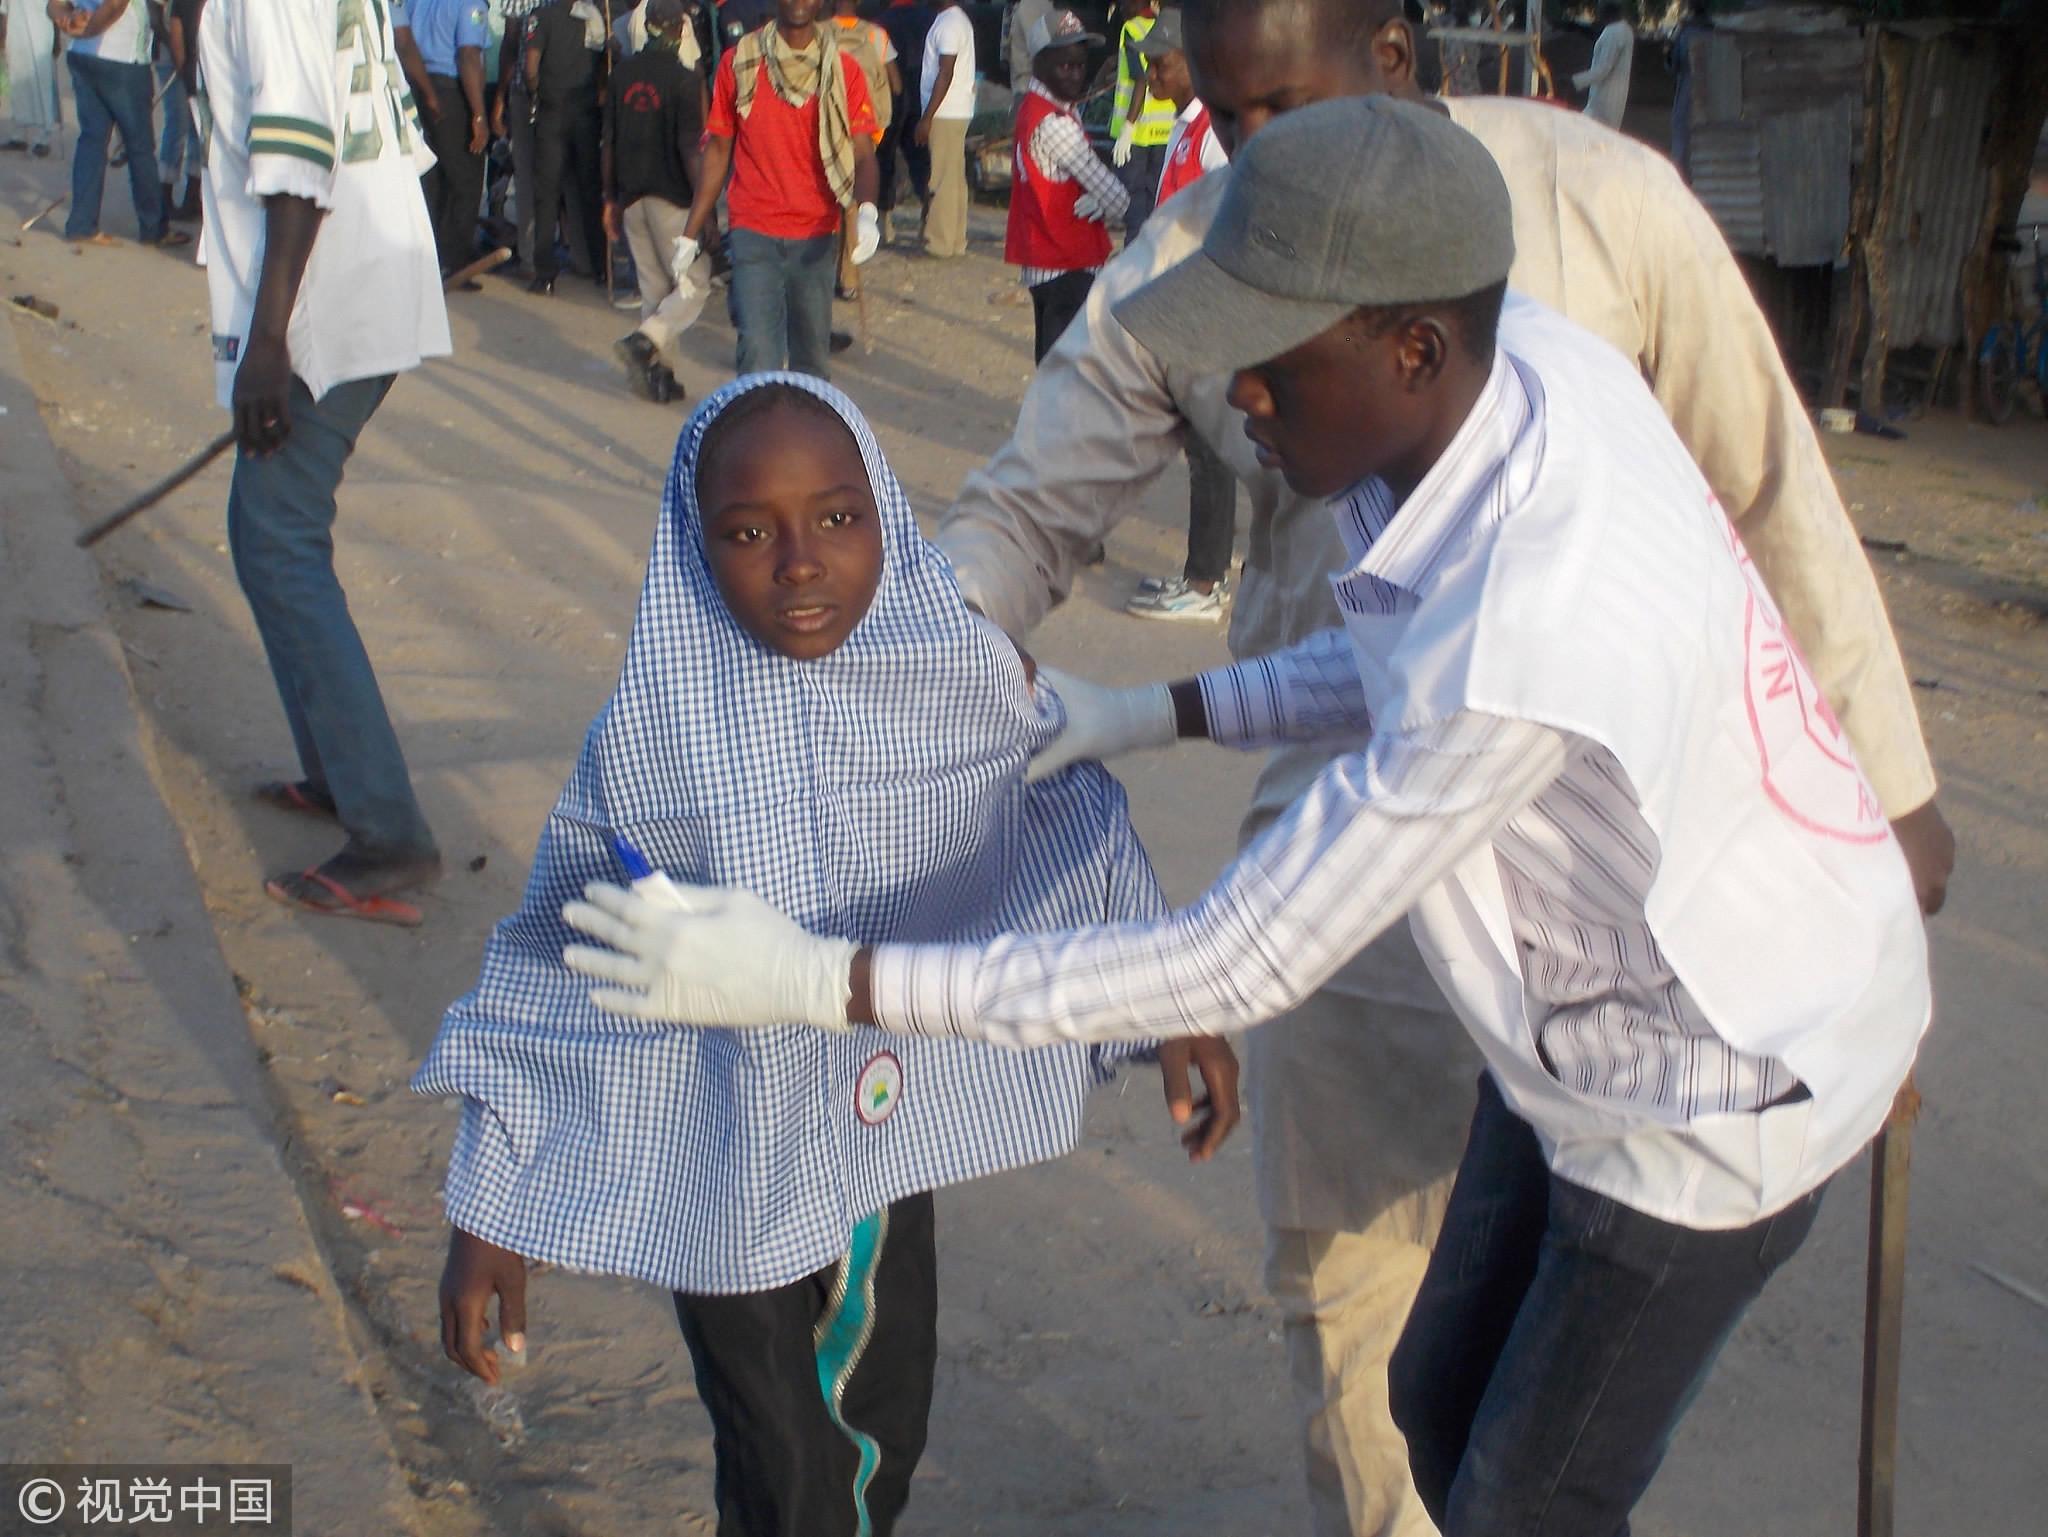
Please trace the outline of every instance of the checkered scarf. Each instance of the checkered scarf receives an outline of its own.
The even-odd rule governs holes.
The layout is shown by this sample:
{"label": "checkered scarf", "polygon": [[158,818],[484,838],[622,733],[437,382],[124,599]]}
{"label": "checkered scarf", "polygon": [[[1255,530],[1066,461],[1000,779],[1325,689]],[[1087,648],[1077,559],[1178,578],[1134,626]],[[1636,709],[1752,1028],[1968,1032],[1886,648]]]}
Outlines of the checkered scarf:
{"label": "checkered scarf", "polygon": [[[624,881],[610,841],[621,834],[679,881],[747,886],[813,929],[862,941],[942,941],[1157,916],[1164,907],[1115,780],[1091,763],[1027,787],[1023,768],[1061,724],[1056,700],[1029,692],[1012,646],[964,606],[947,559],[926,540],[865,422],[847,397],[811,377],[779,374],[744,377],[705,401],[682,432],[622,673],[542,834],[523,905],[490,938],[478,987],[450,1009],[414,1089],[466,1097],[445,1194],[455,1225],[529,1256],[701,1293],[752,1291],[786,1283],[836,1260],[860,1218],[907,1194],[1060,1155],[1076,1143],[1084,1098],[1116,1058],[1084,1047],[1013,1053],[980,1045],[790,1028],[759,1033],[654,1025],[600,1013],[560,957],[572,935],[559,910],[591,880]],[[720,600],[702,545],[695,472],[705,431],[742,394],[780,381],[825,399],[857,438],[882,521],[885,567],[871,608],[837,651],[796,662],[757,643]],[[856,1086],[885,1054],[901,1064],[901,1095],[880,1125],[856,1113]]]}

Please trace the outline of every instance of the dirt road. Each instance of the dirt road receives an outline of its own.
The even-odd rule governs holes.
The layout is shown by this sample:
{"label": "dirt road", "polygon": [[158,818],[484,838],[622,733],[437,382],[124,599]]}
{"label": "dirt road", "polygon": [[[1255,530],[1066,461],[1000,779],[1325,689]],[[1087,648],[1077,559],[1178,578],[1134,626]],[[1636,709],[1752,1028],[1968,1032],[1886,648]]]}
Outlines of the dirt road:
{"label": "dirt road", "polygon": [[[453,1116],[403,1089],[446,1003],[471,983],[487,927],[516,902],[534,836],[619,661],[680,411],[629,398],[608,351],[629,323],[579,284],[548,300],[494,280],[452,303],[457,355],[400,382],[350,467],[339,532],[342,572],[451,866],[416,933],[304,920],[266,901],[261,876],[323,855],[332,836],[246,804],[245,786],[288,768],[288,738],[223,546],[224,471],[210,472],[102,550],[102,565],[163,793],[178,818],[280,1108],[279,1132],[316,1171],[309,1213],[371,1354],[367,1376],[417,1497],[503,1533],[711,1532],[709,1437],[664,1297],[616,1282],[548,1273],[534,1285],[533,1363],[496,1398],[471,1393],[439,1356],[432,1299],[443,1240],[435,1191]],[[1997,433],[1946,421],[1910,424],[1908,442],[1831,444],[1867,535],[1906,546],[1876,557],[1910,657],[1965,863],[1936,941],[1943,1010],[1919,1077],[1928,1102],[1916,1167],[1901,1531],[1993,1536],[2037,1520],[2039,1425],[2048,1422],[2048,1316],[1974,1267],[2048,1291],[2048,1118],[2040,1114],[2048,830],[2048,427],[2025,419]],[[933,1437],[905,1533],[1300,1532],[1304,1515],[1276,1320],[1259,1287],[1260,1244],[1243,1141],[1209,1170],[1181,1166],[1151,1080],[1141,1075],[1100,1095],[1084,1150],[1059,1165],[988,1181],[941,1197],[942,1365]],[[1643,1533],[1842,1533],[1852,1523],[1864,1205],[1861,1169],[1841,1178],[1812,1241],[1733,1341],[1644,1510]],[[112,506],[216,432],[201,272],[133,246],[81,254],[41,231],[0,249],[4,290],[57,303],[60,319],[13,318],[30,382],[83,507]],[[836,377],[864,405],[921,514],[932,514],[1005,433],[1030,372],[1029,319],[982,210],[969,259],[944,266],[887,251],[870,272],[874,353],[847,355]],[[1183,478],[1174,473],[1112,541],[1110,561],[1033,640],[1040,656],[1114,681],[1168,676],[1223,657],[1219,632],[1131,622],[1115,611],[1134,576],[1178,566]],[[1222,753],[1187,752],[1127,766],[1140,826],[1175,897],[1191,896],[1228,853],[1252,765]],[[0,231],[56,194],[61,165],[0,160]],[[697,398],[728,374],[732,333],[714,314],[688,339],[683,381]],[[191,613],[135,606],[130,578],[169,590]]]}

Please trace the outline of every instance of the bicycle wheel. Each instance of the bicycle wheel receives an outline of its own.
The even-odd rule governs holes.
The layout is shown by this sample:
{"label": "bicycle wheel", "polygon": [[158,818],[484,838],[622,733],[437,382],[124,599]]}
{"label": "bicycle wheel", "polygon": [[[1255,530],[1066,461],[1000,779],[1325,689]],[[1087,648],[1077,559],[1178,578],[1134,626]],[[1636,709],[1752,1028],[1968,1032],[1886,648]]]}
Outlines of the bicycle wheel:
{"label": "bicycle wheel", "polygon": [[2010,421],[2016,409],[2019,371],[2019,338],[2014,328],[2001,326],[1988,333],[1979,349],[1976,368],[1976,397],[1979,414],[1990,424],[2002,425]]}

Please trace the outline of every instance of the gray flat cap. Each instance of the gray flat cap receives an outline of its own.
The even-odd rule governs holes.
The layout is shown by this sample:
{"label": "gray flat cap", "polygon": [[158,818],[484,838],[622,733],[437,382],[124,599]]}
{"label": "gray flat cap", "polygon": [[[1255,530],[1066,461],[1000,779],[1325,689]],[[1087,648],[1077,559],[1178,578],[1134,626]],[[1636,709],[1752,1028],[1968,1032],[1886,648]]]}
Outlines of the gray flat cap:
{"label": "gray flat cap", "polygon": [[1514,259],[1510,201],[1500,170],[1479,141],[1434,108],[1377,96],[1326,101],[1278,117],[1244,144],[1228,173],[1229,183],[1201,250],[1115,305],[1116,318],[1163,362],[1205,373],[1235,370],[1272,359],[1310,340],[1361,307],[1399,305],[1463,297],[1505,280]]}
{"label": "gray flat cap", "polygon": [[1153,25],[1137,45],[1137,51],[1142,58],[1155,59],[1169,52],[1185,50],[1182,23],[1182,11],[1177,7],[1167,7],[1159,11]]}

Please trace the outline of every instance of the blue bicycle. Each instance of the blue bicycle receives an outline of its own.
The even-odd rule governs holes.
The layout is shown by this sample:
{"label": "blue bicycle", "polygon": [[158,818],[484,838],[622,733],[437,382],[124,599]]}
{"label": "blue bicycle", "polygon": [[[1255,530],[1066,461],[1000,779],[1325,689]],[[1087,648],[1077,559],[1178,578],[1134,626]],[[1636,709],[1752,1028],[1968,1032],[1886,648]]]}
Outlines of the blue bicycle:
{"label": "blue bicycle", "polygon": [[2048,410],[2048,258],[2043,255],[2040,224],[2028,227],[2033,257],[2033,283],[2037,312],[2029,323],[2015,317],[1991,327],[1980,345],[1976,358],[1977,398],[1980,412],[1989,423],[2001,425],[2011,420],[2017,406],[2021,381],[2032,382]]}

